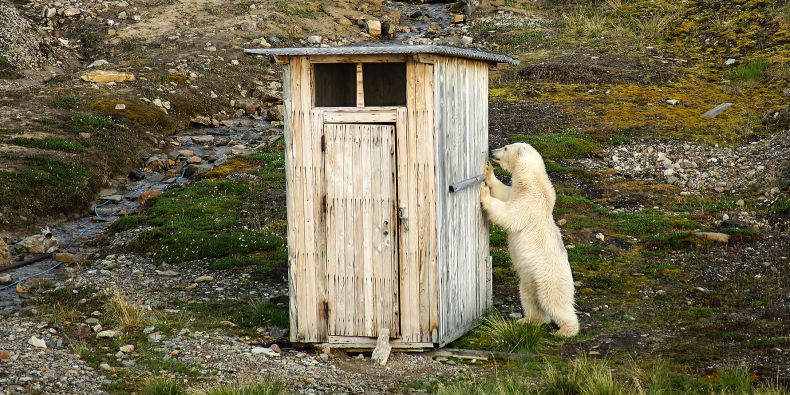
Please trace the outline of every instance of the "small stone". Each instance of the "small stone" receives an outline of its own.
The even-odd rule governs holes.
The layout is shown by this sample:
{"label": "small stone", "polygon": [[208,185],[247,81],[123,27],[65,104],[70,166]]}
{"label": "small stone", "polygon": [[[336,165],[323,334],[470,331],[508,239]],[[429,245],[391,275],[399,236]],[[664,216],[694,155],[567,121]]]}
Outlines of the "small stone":
{"label": "small stone", "polygon": [[115,370],[115,368],[106,363],[102,363],[99,365],[100,369],[112,372],[116,371]]}
{"label": "small stone", "polygon": [[10,360],[12,355],[10,351],[4,350],[0,350],[0,362],[5,362]]}
{"label": "small stone", "polygon": [[727,102],[720,104],[717,106],[701,115],[702,118],[710,119],[714,118],[729,108],[733,105],[733,103]]}
{"label": "small stone", "polygon": [[312,35],[307,38],[308,43],[316,45],[321,43],[323,39],[321,36],[317,35]]}
{"label": "small stone", "polygon": [[63,15],[63,16],[68,17],[76,16],[82,13],[81,12],[79,9],[75,8],[71,7],[73,8],[68,8],[64,10]]}
{"label": "small stone", "polygon": [[282,352],[279,346],[275,343],[270,346],[270,349],[278,354]]}
{"label": "small stone", "polygon": [[508,314],[509,318],[517,320],[523,318],[523,314],[519,312],[513,312],[513,313]]}
{"label": "small stone", "polygon": [[596,233],[594,237],[599,240],[602,241],[606,240],[605,239],[605,235],[599,232],[597,233]]}
{"label": "small stone", "polygon": [[388,360],[390,354],[391,348],[389,341],[389,328],[384,327],[379,329],[379,333],[376,346],[373,351],[371,356],[371,360],[381,365],[381,366],[385,366]]}
{"label": "small stone", "polygon": [[94,70],[82,75],[81,79],[88,82],[101,83],[108,83],[113,82],[117,83],[129,81],[134,81],[135,79],[134,75],[130,73],[118,72],[114,71]]}
{"label": "small stone", "polygon": [[10,274],[3,274],[5,275],[0,275],[0,285],[4,285],[9,284],[12,282],[12,278]]}
{"label": "small stone", "polygon": [[[232,322],[227,320],[224,320],[219,322],[219,325],[233,328],[238,327],[238,325]],[[197,285],[196,283],[195,285]]]}
{"label": "small stone", "polygon": [[252,354],[262,354],[271,357],[278,357],[281,355],[270,348],[264,347],[255,347],[251,350]]}
{"label": "small stone", "polygon": [[158,271],[157,269],[156,273],[162,276],[171,277],[175,277],[179,275],[179,273],[172,270],[162,271]]}
{"label": "small stone", "polygon": [[380,21],[371,19],[366,21],[368,33],[369,34],[373,37],[377,37],[381,36],[382,30],[382,26]]}
{"label": "small stone", "polygon": [[117,336],[118,332],[114,330],[104,330],[96,334],[97,338],[113,338]]}
{"label": "small stone", "polygon": [[161,341],[162,337],[161,333],[155,332],[153,333],[148,334],[147,339],[149,342],[153,342],[155,343]]}
{"label": "small stone", "polygon": [[76,257],[75,255],[70,253],[63,252],[61,253],[56,253],[53,255],[53,259],[58,262],[68,265],[75,264],[76,262]]}
{"label": "small stone", "polygon": [[191,156],[187,161],[187,163],[192,164],[199,164],[202,162],[202,158],[198,156]]}
{"label": "small stone", "polygon": [[453,17],[452,23],[456,24],[463,23],[465,22],[466,18],[466,16],[462,14],[455,14]]}
{"label": "small stone", "polygon": [[726,213],[722,215],[722,221],[728,221],[730,218],[730,216]]}
{"label": "small stone", "polygon": [[729,243],[730,235],[722,233],[712,232],[695,232],[694,235],[701,238],[725,244]]}
{"label": "small stone", "polygon": [[115,105],[115,110],[124,110],[126,109],[126,105],[122,103],[119,103]]}
{"label": "small stone", "polygon": [[90,325],[96,325],[100,323],[98,319],[99,318],[92,317],[85,319],[85,323],[89,324]]}
{"label": "small stone", "polygon": [[78,338],[83,339],[89,337],[91,333],[91,331],[90,327],[86,324],[79,324],[76,329],[75,333]]}
{"label": "small stone", "polygon": [[677,105],[679,102],[679,100],[675,99],[669,99],[665,102],[671,105]]}
{"label": "small stone", "polygon": [[740,199],[736,201],[736,205],[740,207],[744,207],[745,203],[743,199]]}
{"label": "small stone", "polygon": [[35,336],[33,336],[28,340],[28,344],[38,348],[47,348],[46,342],[42,339]]}
{"label": "small stone", "polygon": [[192,139],[193,142],[199,144],[208,144],[213,142],[214,140],[214,136],[212,135],[204,135],[200,136],[193,136]]}
{"label": "small stone", "polygon": [[563,226],[567,223],[567,219],[563,218],[557,221],[557,225],[561,227],[562,226]]}
{"label": "small stone", "polygon": [[92,68],[99,67],[110,63],[106,60],[102,59],[99,59],[94,61],[87,66],[87,68]]}
{"label": "small stone", "polygon": [[155,329],[154,325],[143,329],[143,334],[148,334],[152,333]]}
{"label": "small stone", "polygon": [[131,353],[135,350],[135,346],[130,344],[128,345],[120,346],[119,351],[129,354],[127,353]]}
{"label": "small stone", "polygon": [[214,278],[211,276],[205,275],[199,277],[194,280],[197,283],[204,283],[213,282]]}
{"label": "small stone", "polygon": [[472,45],[473,41],[473,38],[469,36],[462,36],[461,40],[461,44],[464,46],[468,46]]}
{"label": "small stone", "polygon": [[736,63],[736,59],[732,58],[729,58],[724,61],[724,63],[727,67],[728,66],[732,65]]}

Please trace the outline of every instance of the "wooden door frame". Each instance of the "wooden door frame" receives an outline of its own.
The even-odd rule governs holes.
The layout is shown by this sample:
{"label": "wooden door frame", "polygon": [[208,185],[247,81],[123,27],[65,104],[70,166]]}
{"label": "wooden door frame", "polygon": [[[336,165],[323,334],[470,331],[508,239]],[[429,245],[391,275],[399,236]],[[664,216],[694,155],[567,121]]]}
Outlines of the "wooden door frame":
{"label": "wooden door frame", "polygon": [[[401,250],[403,239],[401,219],[398,213],[403,208],[399,194],[400,188],[398,184],[401,178],[398,153],[399,147],[403,142],[399,141],[401,136],[405,137],[408,128],[407,115],[407,108],[403,106],[380,107],[315,107],[311,109],[311,118],[320,131],[322,150],[324,145],[324,124],[378,124],[382,123],[393,124],[395,128],[394,137],[394,146],[395,152],[393,165],[396,175],[394,188],[395,196],[395,205],[393,213],[397,222],[395,239],[396,245],[392,247],[395,254],[395,261],[398,266],[398,276],[394,281],[398,288],[397,313],[393,320],[397,320],[399,331],[398,335],[391,337],[397,341],[402,335],[401,302],[404,296],[402,295],[401,272],[403,266]],[[330,343],[339,342],[353,342],[349,337],[329,334],[327,329],[327,336]],[[322,223],[326,223],[326,210],[322,210]],[[326,192],[324,192],[323,204],[326,205]],[[325,167],[325,152],[322,152],[323,162]],[[326,191],[325,184],[322,189]]]}

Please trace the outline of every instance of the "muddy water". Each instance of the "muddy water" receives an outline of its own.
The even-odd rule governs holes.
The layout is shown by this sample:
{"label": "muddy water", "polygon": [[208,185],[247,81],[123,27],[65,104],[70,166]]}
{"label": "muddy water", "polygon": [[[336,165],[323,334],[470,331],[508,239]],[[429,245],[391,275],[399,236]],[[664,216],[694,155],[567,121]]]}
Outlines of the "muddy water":
{"label": "muddy water", "polygon": [[[97,237],[119,218],[139,210],[141,193],[155,190],[162,191],[188,184],[191,180],[189,176],[195,171],[204,172],[222,163],[233,155],[253,152],[270,144],[282,135],[281,129],[272,128],[268,121],[241,119],[235,121],[236,125],[218,128],[190,129],[168,137],[163,148],[159,148],[141,156],[141,165],[152,156],[160,158],[165,162],[169,158],[176,161],[176,165],[162,172],[142,171],[143,179],[135,180],[127,178],[118,182],[111,188],[103,191],[102,195],[108,199],[98,199],[84,217],[50,226],[50,230],[59,241],[60,250],[76,253],[89,241]],[[37,275],[54,267],[57,263],[50,259],[1,274],[11,274],[14,281],[35,275],[36,279],[52,280],[64,277],[64,270],[61,266],[42,275]],[[2,285],[0,289],[0,312],[19,310],[28,294],[17,293],[15,287]],[[193,151],[193,156],[201,157],[201,163],[190,168],[186,157],[177,153],[183,150]],[[212,140],[211,142],[199,143],[194,140],[205,141]],[[26,235],[18,235],[19,240]]]}

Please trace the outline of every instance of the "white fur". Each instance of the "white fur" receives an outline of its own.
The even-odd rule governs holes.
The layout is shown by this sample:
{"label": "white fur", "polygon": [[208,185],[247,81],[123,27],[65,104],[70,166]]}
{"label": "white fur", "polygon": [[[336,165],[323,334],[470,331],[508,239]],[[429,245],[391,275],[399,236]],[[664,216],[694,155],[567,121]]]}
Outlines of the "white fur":
{"label": "white fur", "polygon": [[512,187],[508,187],[496,178],[490,165],[486,166],[485,173],[486,179],[480,190],[481,203],[490,220],[507,232],[510,256],[513,266],[519,277],[520,296],[524,313],[524,320],[528,322],[548,322],[553,321],[559,325],[558,335],[573,336],[579,333],[579,325],[574,308],[574,288],[571,270],[561,234],[553,219],[552,213],[556,197],[554,189],[546,172],[542,157],[530,144],[516,143],[493,151],[492,157],[504,169],[512,172]]}

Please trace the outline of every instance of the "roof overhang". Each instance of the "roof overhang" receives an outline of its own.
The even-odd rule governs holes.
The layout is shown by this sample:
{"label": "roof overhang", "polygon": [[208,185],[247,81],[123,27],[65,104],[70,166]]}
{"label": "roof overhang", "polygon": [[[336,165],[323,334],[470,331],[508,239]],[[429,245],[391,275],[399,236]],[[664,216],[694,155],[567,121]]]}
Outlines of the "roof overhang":
{"label": "roof overhang", "polygon": [[512,65],[519,65],[519,60],[507,55],[475,49],[451,46],[429,45],[372,45],[370,46],[348,46],[326,47],[302,47],[280,48],[257,48],[244,50],[245,54],[283,56],[320,56],[367,55],[395,55],[426,54],[447,56],[477,60],[493,63],[504,63]]}

